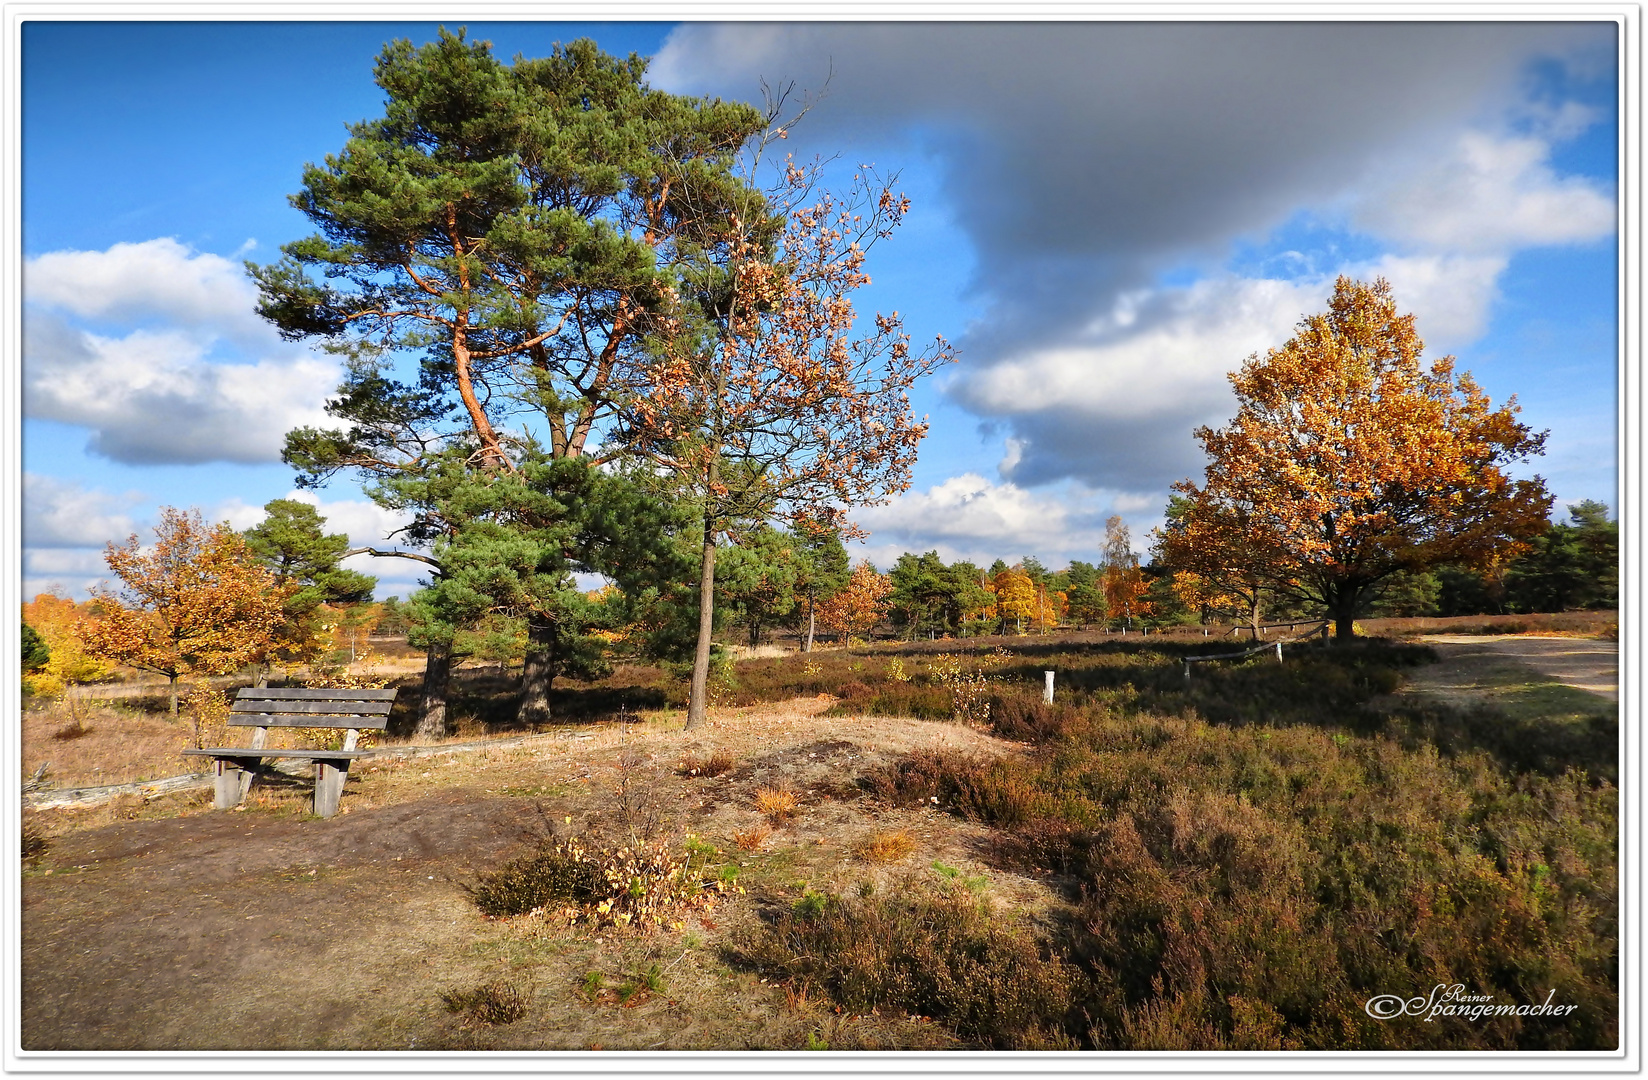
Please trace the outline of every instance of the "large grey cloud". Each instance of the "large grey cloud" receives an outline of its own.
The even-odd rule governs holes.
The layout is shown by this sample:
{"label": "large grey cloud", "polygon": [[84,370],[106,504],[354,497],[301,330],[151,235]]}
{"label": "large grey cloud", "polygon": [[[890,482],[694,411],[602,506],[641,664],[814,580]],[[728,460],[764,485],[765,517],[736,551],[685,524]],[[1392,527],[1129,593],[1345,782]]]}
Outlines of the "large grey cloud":
{"label": "large grey cloud", "polygon": [[126,464],[278,461],[285,433],[296,425],[325,423],[322,402],[338,381],[339,364],[300,346],[287,344],[255,314],[256,292],[239,266],[230,260],[162,238],[138,244],[116,244],[104,251],[55,251],[27,260],[24,277],[23,378],[25,415],[87,428],[89,451]]}
{"label": "large grey cloud", "polygon": [[[749,98],[761,81],[830,88],[791,138],[801,149],[856,155],[899,147],[937,155],[951,212],[978,255],[972,289],[980,315],[960,339],[964,359],[949,392],[978,415],[1001,420],[1017,440],[1003,476],[1031,484],[1071,475],[1097,485],[1136,491],[1156,488],[1194,461],[1189,429],[1228,403],[1221,374],[1321,304],[1337,265],[1281,275],[1291,287],[1278,290],[1248,280],[1217,283],[1204,297],[1222,322],[1154,285],[1161,271],[1188,263],[1213,266],[1237,239],[1260,237],[1304,208],[1322,208],[1381,238],[1384,253],[1353,268],[1389,273],[1407,308],[1431,308],[1440,329],[1480,329],[1504,254],[1520,245],[1591,239],[1611,228],[1611,192],[1555,174],[1544,164],[1552,142],[1583,128],[1588,119],[1571,107],[1527,101],[1523,78],[1536,57],[1607,71],[1615,48],[1612,23],[1254,23],[700,24],[678,28],[652,66],[653,81],[671,89]],[[1175,394],[1151,410],[1074,386],[1063,399],[1026,409],[1023,398],[1061,380],[1113,386],[1118,358],[1164,378]],[[1152,337],[1177,340],[1182,361],[1146,355]],[[1126,327],[1111,316],[1141,297]]]}

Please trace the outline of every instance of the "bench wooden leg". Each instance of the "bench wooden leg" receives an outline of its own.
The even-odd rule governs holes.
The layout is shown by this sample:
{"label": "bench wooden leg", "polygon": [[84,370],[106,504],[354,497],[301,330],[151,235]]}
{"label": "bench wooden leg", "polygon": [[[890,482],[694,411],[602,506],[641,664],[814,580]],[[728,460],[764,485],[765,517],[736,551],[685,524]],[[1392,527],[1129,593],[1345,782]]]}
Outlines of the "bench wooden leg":
{"label": "bench wooden leg", "polygon": [[336,762],[318,759],[315,763],[315,780],[314,813],[319,817],[328,818],[336,814],[347,775],[349,762],[345,760]]}
{"label": "bench wooden leg", "polygon": [[214,784],[214,807],[218,809],[230,809],[241,804],[255,775],[256,763],[244,760],[219,758],[215,761]]}

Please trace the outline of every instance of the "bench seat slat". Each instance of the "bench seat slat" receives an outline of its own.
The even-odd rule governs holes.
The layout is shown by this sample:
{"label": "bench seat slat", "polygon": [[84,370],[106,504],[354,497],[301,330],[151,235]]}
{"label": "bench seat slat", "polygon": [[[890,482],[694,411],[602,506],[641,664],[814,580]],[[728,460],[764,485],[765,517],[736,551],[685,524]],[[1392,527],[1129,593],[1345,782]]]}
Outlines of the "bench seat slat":
{"label": "bench seat slat", "polygon": [[349,728],[380,730],[386,729],[389,717],[385,716],[353,716],[343,715],[238,713],[230,715],[226,722],[229,727],[270,727]]}
{"label": "bench seat slat", "polygon": [[231,713],[255,712],[270,713],[297,713],[363,715],[388,715],[393,703],[386,701],[362,702],[324,701],[311,700],[293,701],[262,699],[241,699],[231,705]]}
{"label": "bench seat slat", "polygon": [[290,701],[313,700],[379,701],[392,701],[398,692],[396,688],[337,689],[325,688],[253,688],[239,689],[237,700],[286,700]]}
{"label": "bench seat slat", "polygon": [[240,747],[220,747],[221,748],[186,749],[182,753],[187,756],[202,756],[218,758],[247,759],[265,757],[278,758],[327,759],[355,759],[372,755],[374,751],[263,749]]}

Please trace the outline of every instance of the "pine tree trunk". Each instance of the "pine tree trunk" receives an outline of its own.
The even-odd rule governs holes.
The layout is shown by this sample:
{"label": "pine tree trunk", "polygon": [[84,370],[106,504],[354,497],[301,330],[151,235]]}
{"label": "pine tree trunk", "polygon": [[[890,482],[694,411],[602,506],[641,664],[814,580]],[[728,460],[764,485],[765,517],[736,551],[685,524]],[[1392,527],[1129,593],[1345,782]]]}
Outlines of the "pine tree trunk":
{"label": "pine tree trunk", "polygon": [[551,720],[549,696],[555,672],[555,632],[553,624],[535,619],[528,622],[528,647],[525,656],[517,721],[535,729]]}
{"label": "pine tree trunk", "polygon": [[808,590],[808,625],[803,653],[810,653],[812,650],[816,626],[816,618],[812,590]]}
{"label": "pine tree trunk", "polygon": [[432,739],[445,737],[447,692],[452,660],[450,643],[431,642],[426,653],[426,668],[423,681],[418,724],[413,734],[417,739]]}
{"label": "pine tree trunk", "polygon": [[699,628],[690,690],[686,730],[693,730],[703,722],[706,711],[707,687],[713,630],[715,549],[711,519],[706,515],[705,523],[700,588],[700,609]]}

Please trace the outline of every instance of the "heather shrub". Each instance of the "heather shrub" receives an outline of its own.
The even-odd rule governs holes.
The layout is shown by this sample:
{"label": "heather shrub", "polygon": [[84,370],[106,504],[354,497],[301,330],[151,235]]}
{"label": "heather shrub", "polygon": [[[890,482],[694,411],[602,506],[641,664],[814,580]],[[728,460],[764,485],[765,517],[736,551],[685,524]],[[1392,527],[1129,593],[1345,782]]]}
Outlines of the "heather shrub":
{"label": "heather shrub", "polygon": [[707,857],[714,849],[689,843],[684,853],[660,839],[613,848],[587,846],[576,838],[544,840],[534,854],[512,861],[465,887],[482,914],[503,917],[534,913],[571,925],[582,923],[594,927],[649,929],[680,926],[682,913],[711,905],[719,895],[738,886],[731,880],[708,876]]}
{"label": "heather shrub", "polygon": [[1039,946],[1033,935],[966,889],[925,878],[907,878],[886,895],[854,896],[807,894],[770,929],[757,932],[742,942],[742,958],[793,979],[804,993],[821,993],[854,1013],[899,1010],[943,1023],[968,1044],[997,1049],[1075,1048],[1082,1025],[1077,1005],[1087,995],[1087,981],[1080,969]]}
{"label": "heather shrub", "polygon": [[[1065,875],[1079,905],[1070,954],[1091,979],[1091,1040],[1098,1047],[1151,1049],[1598,1048],[1614,1045],[1617,1000],[1616,790],[1582,771],[1514,773],[1481,749],[1446,752],[1396,732],[1362,736],[1310,726],[1217,726],[1194,717],[1133,716],[1094,706],[1033,758],[988,762],[955,753],[913,753],[870,776],[872,790],[893,802],[923,802],[1002,829],[1001,858]],[[1460,983],[1503,1004],[1538,1003],[1550,993],[1579,1009],[1566,1017],[1376,1021],[1362,1007],[1374,994],[1424,994],[1435,984]]]}
{"label": "heather shrub", "polygon": [[998,692],[990,695],[988,713],[993,733],[1001,737],[1018,741],[1041,742],[1062,737],[1079,716],[1078,710],[1066,703],[1047,703],[1040,697],[1027,692]]}

